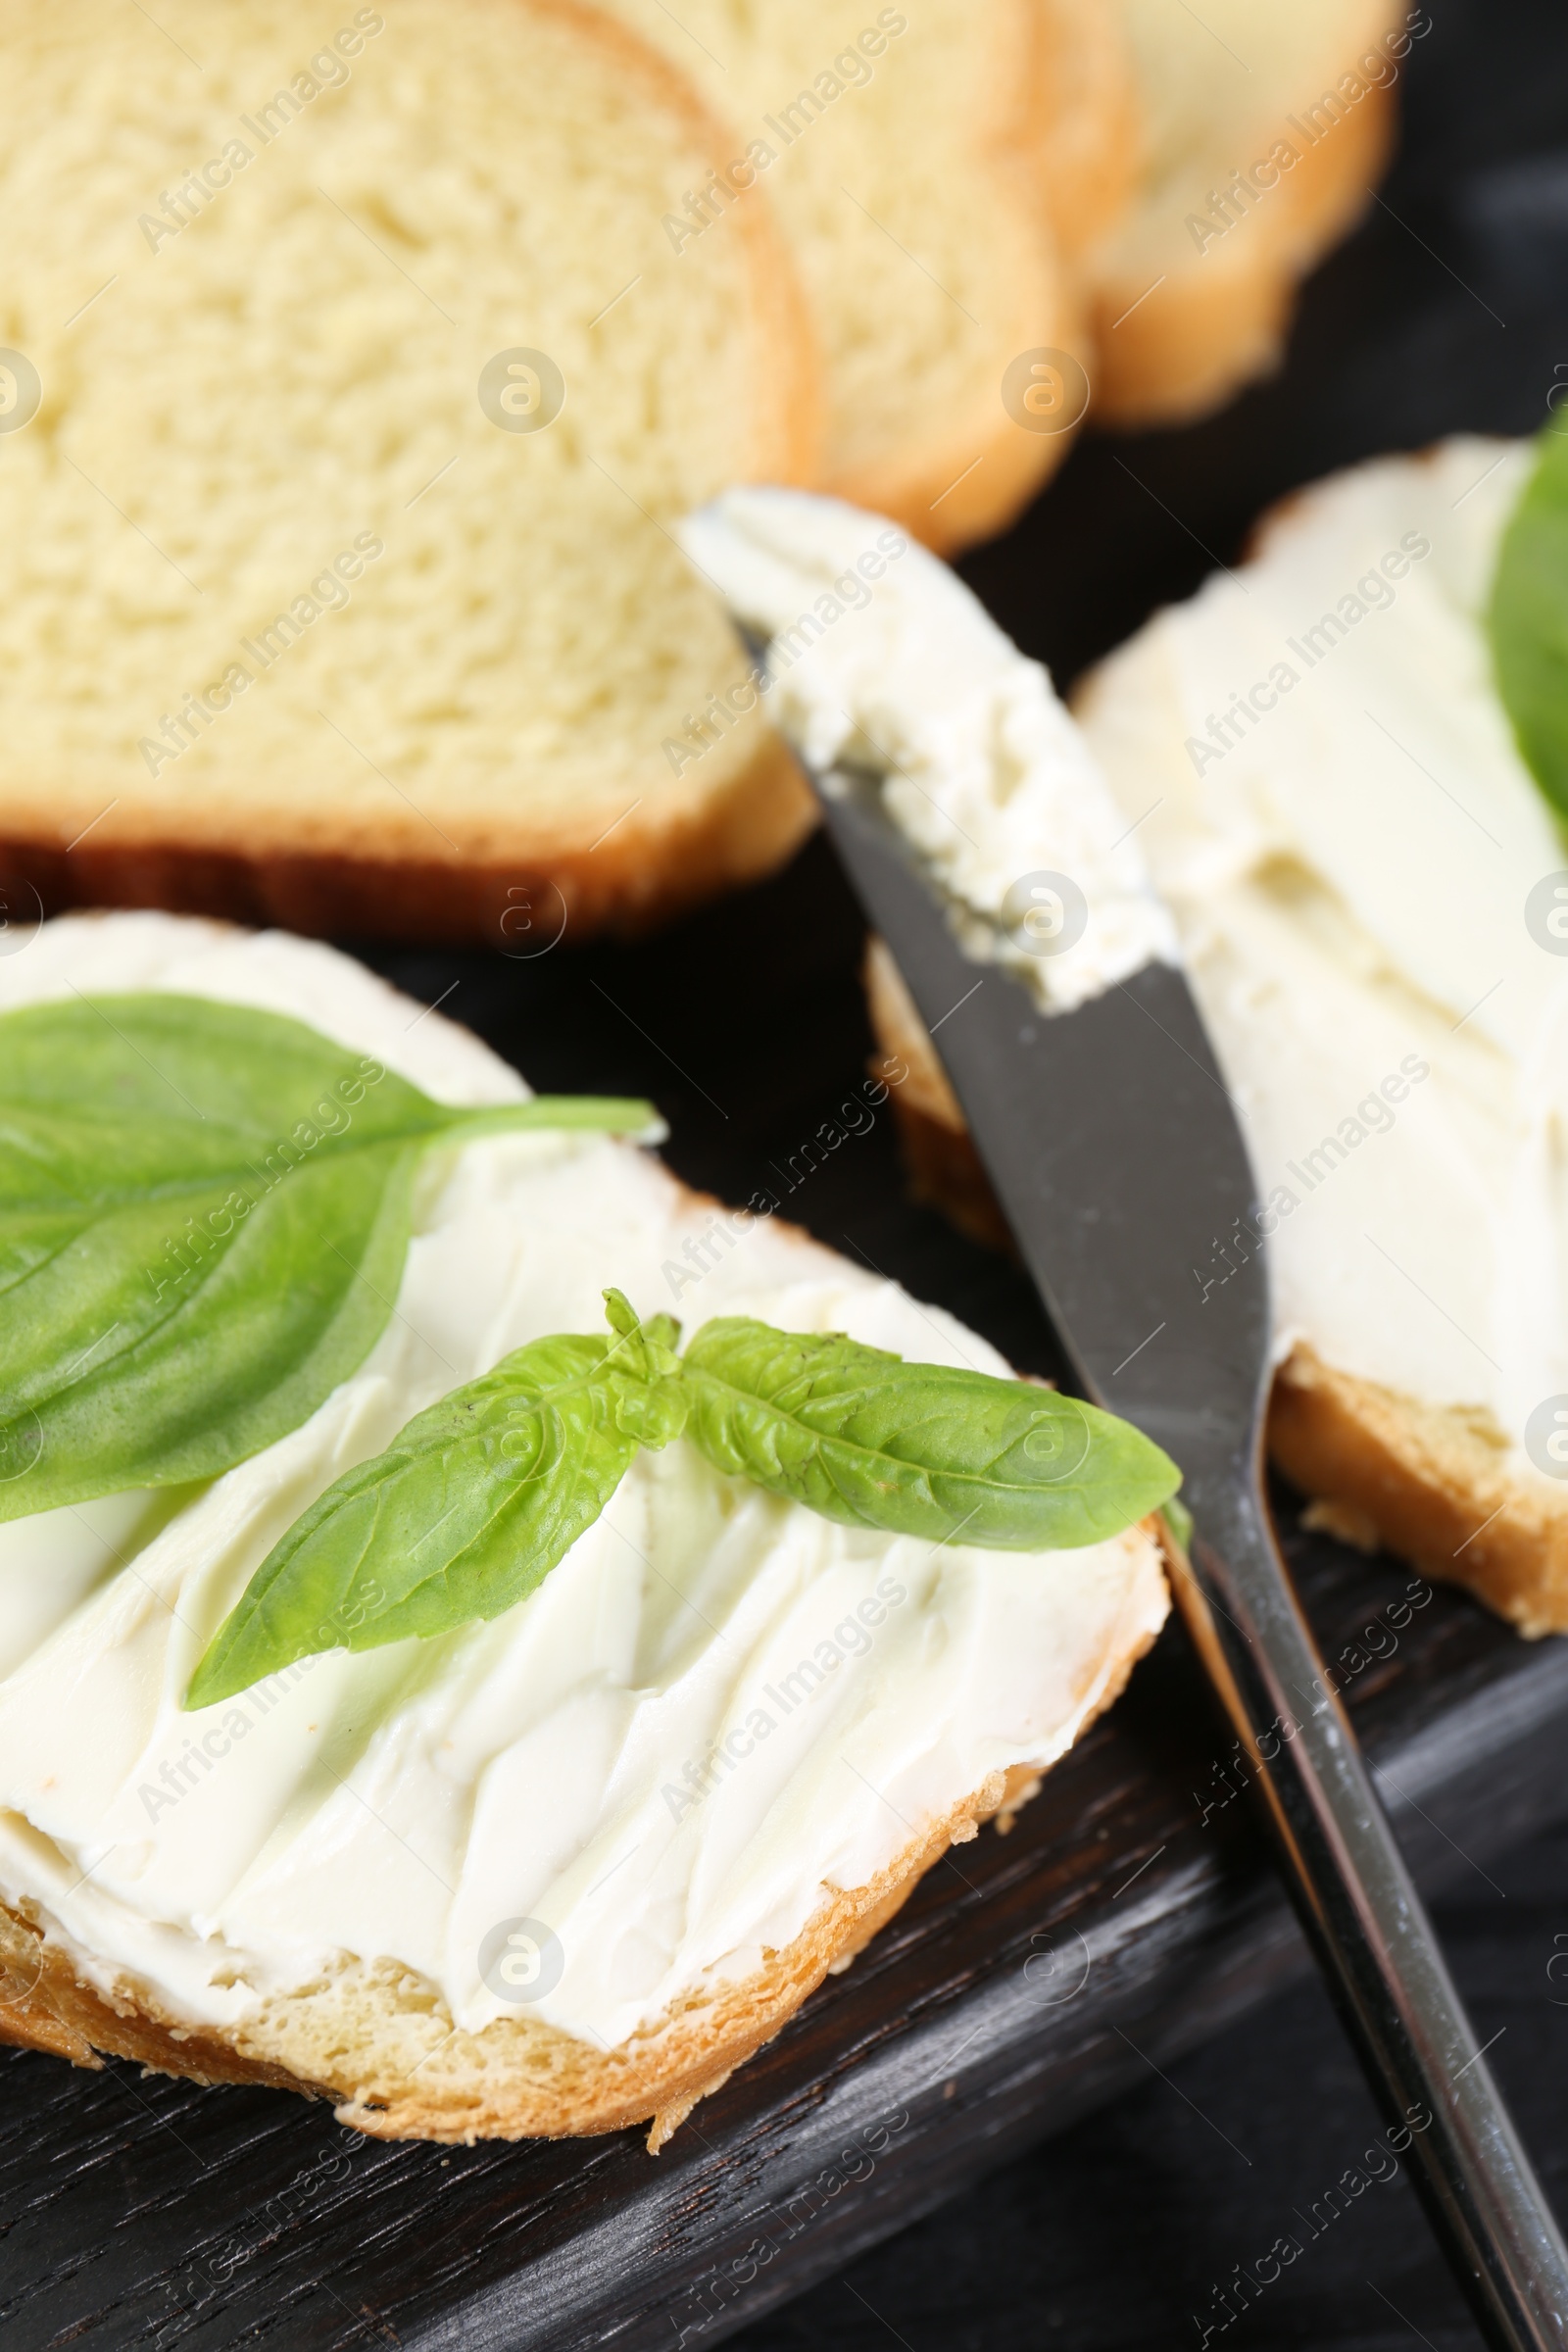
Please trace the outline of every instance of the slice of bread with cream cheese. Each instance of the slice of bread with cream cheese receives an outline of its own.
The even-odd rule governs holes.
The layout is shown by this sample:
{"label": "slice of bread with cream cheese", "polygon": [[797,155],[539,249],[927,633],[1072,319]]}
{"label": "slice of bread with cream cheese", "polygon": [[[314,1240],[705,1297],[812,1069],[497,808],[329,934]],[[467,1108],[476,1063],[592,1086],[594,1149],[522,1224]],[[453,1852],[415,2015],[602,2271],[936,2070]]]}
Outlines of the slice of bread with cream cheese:
{"label": "slice of bread with cream cheese", "polygon": [[[1273,1261],[1281,1366],[1270,1426],[1274,1456],[1344,1534],[1387,1543],[1427,1572],[1466,1584],[1529,1634],[1568,1628],[1568,1491],[1557,1417],[1568,1430],[1568,1207],[1560,1147],[1568,1086],[1568,963],[1548,924],[1568,854],[1549,804],[1523,761],[1498,691],[1485,623],[1502,537],[1536,463],[1535,447],[1461,436],[1422,456],[1376,460],[1296,495],[1261,525],[1250,563],[1156,618],[1090,677],[1077,701],[1084,735],[1178,920],[1189,967],[1250,1134]],[[1223,1236],[1194,1281],[1223,1280],[1238,1237]]]}
{"label": "slice of bread with cream cheese", "polygon": [[[412,1416],[539,1335],[602,1329],[605,1285],[696,1326],[737,1311],[800,1332],[837,1331],[922,1361],[1004,1372],[982,1339],[763,1213],[729,1212],[679,1185],[647,1152],[599,1134],[498,1134],[432,1152],[420,1179],[405,1274],[380,1341],[304,1425],[202,1488],[118,1495],[0,1524],[0,2036],[89,2062],[102,2050],[201,2079],[282,2082],[330,2096],[367,2132],[457,2139],[598,2132],[651,2119],[655,2144],[873,1933],[934,1858],[1027,1788],[1114,1696],[1167,1611],[1160,1555],[1148,1523],[1082,1549],[1033,1554],[932,1544],[837,1524],[718,1472],[686,1441],[639,1455],[604,1512],[534,1594],[501,1616],[434,1639],[314,1656],[206,1710],[181,1706],[196,1662],[272,1543],[339,1474],[381,1450]],[[479,1041],[321,945],[159,914],[62,917],[0,962],[0,1015],[56,998],[157,990],[287,1013],[450,1103],[507,1103],[527,1090]]]}
{"label": "slice of bread with cream cheese", "polygon": [[[1039,665],[1023,661],[946,567],[916,550],[812,642],[776,649],[773,709],[810,760],[885,772],[885,802],[931,860],[965,943],[1022,975],[1045,1007],[1065,1009],[1155,954],[1181,954],[1231,1084],[1259,1180],[1257,1208],[1190,1271],[1200,1295],[1268,1238],[1278,1325],[1271,1449],[1331,1527],[1470,1588],[1528,1634],[1568,1629],[1568,1201],[1562,1162],[1568,1032],[1568,853],[1548,800],[1521,758],[1495,680],[1486,621],[1500,543],[1537,458],[1533,446],[1459,437],[1423,456],[1377,460],[1296,495],[1262,525],[1250,561],[1156,617],[1086,681],[1073,728]],[[776,631],[832,581],[869,524],[796,493],[736,491],[692,526],[703,564],[755,626]],[[885,949],[870,963],[878,1037],[912,1067],[898,1111],[922,1189],[989,1237],[1001,1223],[951,1090]],[[1076,941],[1031,938],[1008,893],[1053,870],[1077,882],[1087,910]],[[1175,927],[1163,937],[1144,896],[1152,883]]]}

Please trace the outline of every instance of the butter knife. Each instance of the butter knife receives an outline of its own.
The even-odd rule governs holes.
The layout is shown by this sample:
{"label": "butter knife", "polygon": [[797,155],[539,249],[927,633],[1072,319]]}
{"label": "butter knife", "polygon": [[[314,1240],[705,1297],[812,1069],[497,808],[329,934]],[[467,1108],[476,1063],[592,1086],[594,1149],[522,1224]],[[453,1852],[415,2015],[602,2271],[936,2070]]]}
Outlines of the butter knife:
{"label": "butter knife", "polygon": [[1473,2032],[1306,1622],[1273,1533],[1263,1489],[1262,1425],[1271,1369],[1267,1256],[1252,1214],[1257,1194],[1246,1145],[1190,988],[1180,971],[1157,961],[1072,1011],[1046,1014],[1004,965],[976,962],[957,944],[919,858],[885,810],[876,779],[837,773],[811,779],[837,852],[871,922],[887,942],[940,1054],[999,1200],[1085,1396],[1138,1424],[1180,1464],[1195,1534],[1173,1579],[1188,1632],[1241,1740],[1294,1901],[1389,2124],[1398,2129],[1431,2220],[1489,2343],[1512,2352],[1568,2346],[1568,2254]]}

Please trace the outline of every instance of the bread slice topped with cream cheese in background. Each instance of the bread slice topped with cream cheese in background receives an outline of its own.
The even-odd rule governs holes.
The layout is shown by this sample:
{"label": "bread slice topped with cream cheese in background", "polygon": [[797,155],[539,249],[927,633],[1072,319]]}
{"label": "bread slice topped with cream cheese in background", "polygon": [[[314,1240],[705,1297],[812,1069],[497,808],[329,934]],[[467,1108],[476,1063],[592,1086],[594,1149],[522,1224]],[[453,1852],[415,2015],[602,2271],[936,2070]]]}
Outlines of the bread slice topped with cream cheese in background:
{"label": "bread slice topped with cream cheese in background", "polygon": [[[964,944],[1021,976],[1044,1008],[1068,1007],[1160,955],[1184,961],[1230,1082],[1258,1176],[1258,1201],[1190,1273],[1204,1297],[1267,1239],[1278,1320],[1270,1447],[1328,1527],[1470,1588],[1528,1634],[1568,1629],[1568,1205],[1558,1142],[1568,1104],[1568,672],[1560,625],[1568,589],[1568,438],[1547,432],[1537,445],[1457,438],[1423,456],[1377,460],[1296,495],[1261,525],[1250,560],[1153,620],[1085,681],[1073,720],[951,572],[916,549],[814,643],[778,636],[770,704],[810,760],[884,774],[884,802],[925,855]],[[754,626],[776,634],[874,533],[874,519],[787,492],[736,491],[692,526],[700,560]],[[1004,1231],[939,1061],[884,948],[870,961],[875,1030],[912,1068],[898,1108],[919,1188],[987,1239]]]}
{"label": "bread slice topped with cream cheese in background", "polygon": [[763,1213],[729,1213],[679,1185],[631,1136],[654,1132],[647,1104],[539,1099],[475,1039],[325,947],[184,917],[64,916],[0,964],[0,1104],[12,1135],[0,1218],[13,1328],[0,1418],[0,2036],[90,2063],[104,2050],[203,2080],[282,2083],[327,2096],[367,2133],[450,2139],[602,2132],[648,2120],[655,2145],[872,1935],[946,1847],[1031,1788],[1119,1689],[1168,1607],[1154,1520],[1178,1472],[1127,1425],[1021,1381],[978,1336]]}
{"label": "bread slice topped with cream cheese in background", "polygon": [[[1088,678],[1076,702],[1086,741],[1130,823],[1180,927],[1185,955],[1249,1131],[1261,1195],[1255,1228],[1271,1237],[1281,1359],[1270,1425],[1273,1455],[1339,1532],[1398,1550],[1429,1574],[1462,1582],[1530,1634],[1568,1629],[1568,1206],[1556,1140],[1568,1105],[1568,856],[1561,613],[1568,601],[1568,546],[1561,527],[1568,443],[1548,432],[1538,445],[1458,437],[1422,456],[1375,460],[1294,496],[1261,524],[1250,563],[1155,619]],[[1194,1282],[1222,1281],[1246,1232],[1221,1236]]]}
{"label": "bread slice topped with cream cheese in background", "polygon": [[632,928],[776,864],[810,824],[809,803],[783,749],[745,701],[706,727],[699,761],[673,763],[662,747],[747,675],[732,629],[667,536],[669,519],[729,480],[812,478],[822,408],[812,327],[772,208],[761,203],[677,253],[661,220],[730,155],[730,137],[677,72],[623,24],[568,0],[401,0],[396,12],[175,0],[158,18],[97,0],[61,12],[25,0],[0,28],[0,135],[13,242],[0,357],[0,533],[12,555],[0,644],[8,753],[0,800],[0,869],[13,908],[111,901],[284,920],[298,928],[547,944],[563,929]]}

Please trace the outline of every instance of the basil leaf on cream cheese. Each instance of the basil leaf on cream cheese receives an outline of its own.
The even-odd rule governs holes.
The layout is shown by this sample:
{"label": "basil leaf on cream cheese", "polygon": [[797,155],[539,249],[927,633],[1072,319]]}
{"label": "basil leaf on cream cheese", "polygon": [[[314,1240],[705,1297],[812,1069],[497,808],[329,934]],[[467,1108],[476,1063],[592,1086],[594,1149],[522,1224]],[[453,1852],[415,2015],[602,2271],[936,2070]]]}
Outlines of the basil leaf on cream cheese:
{"label": "basil leaf on cream cheese", "polygon": [[410,1422],[389,1449],[339,1478],[274,1545],[201,1661],[183,1702],[188,1710],[211,1705],[307,1656],[339,1645],[355,1651],[497,1616],[532,1592],[605,1508],[641,1446],[660,1447],[685,1433],[715,1467],[835,1520],[887,1532],[1010,1550],[1073,1548],[1107,1539],[1172,1497],[1180,1476],[1165,1454],[1128,1424],[1079,1401],[1019,1381],[912,1362],[835,1335],[793,1335],[743,1317],[710,1321],[677,1357],[678,1325],[665,1314],[640,1324],[623,1294],[605,1292],[613,1340],[566,1335],[532,1342]]}
{"label": "basil leaf on cream cheese", "polygon": [[336,1480],[270,1551],[196,1670],[184,1704],[193,1710],[219,1701],[302,1658],[337,1646],[361,1650],[413,1636],[432,1637],[501,1613],[532,1591],[602,1513],[637,1451],[642,1433],[623,1428],[616,1409],[624,1390],[647,1391],[648,1383],[606,1367],[612,1348],[603,1338],[564,1336],[532,1342],[408,1423],[390,1448]]}
{"label": "basil leaf on cream cheese", "polygon": [[1539,435],[1537,463],[1501,538],[1487,618],[1495,681],[1521,755],[1560,822],[1568,825],[1568,432],[1549,428]]}
{"label": "basil leaf on cream cheese", "polygon": [[414,1174],[424,1152],[490,1132],[569,1127],[642,1129],[654,1115],[644,1102],[546,1098],[474,1109],[438,1103],[382,1065],[281,1014],[164,992],[40,1002],[0,1017],[0,1521],[128,1489],[207,1480],[298,1427],[368,1353],[391,1314],[409,1244]]}
{"label": "basil leaf on cream cheese", "polygon": [[747,1318],[726,1318],[702,1327],[682,1360],[682,1379],[691,1399],[686,1433],[713,1464],[835,1520],[928,1539],[1013,1549],[1073,1548],[1104,1540],[1166,1500],[1180,1482],[1169,1457],[1132,1426],[1072,1397],[1027,1383],[904,1359],[839,1336],[786,1334]]}

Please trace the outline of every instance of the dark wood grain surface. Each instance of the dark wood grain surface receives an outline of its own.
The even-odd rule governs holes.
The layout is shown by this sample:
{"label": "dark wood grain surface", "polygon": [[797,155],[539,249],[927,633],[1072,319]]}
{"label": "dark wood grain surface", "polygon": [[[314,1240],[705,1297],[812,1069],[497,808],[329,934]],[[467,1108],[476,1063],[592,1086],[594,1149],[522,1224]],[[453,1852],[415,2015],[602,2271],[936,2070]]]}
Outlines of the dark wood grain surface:
{"label": "dark wood grain surface", "polygon": [[[1217,2352],[1481,2352],[1481,2339],[1434,2245],[1405,2167],[1393,2169],[1370,2098],[1316,1978],[1303,1978],[1185,2057],[1168,2059],[1089,2118],[995,2169],[977,2185],[727,2340],[736,2352],[1162,2352],[1208,2343]],[[1568,2210],[1568,2133],[1562,2102],[1568,2072],[1568,1833],[1561,1826],[1472,1868],[1435,1905],[1438,1924],[1475,2025],[1559,2215]],[[1287,2234],[1300,2251],[1228,2328],[1214,2298]]]}
{"label": "dark wood grain surface", "polygon": [[[757,2352],[802,2341],[912,2347],[1198,2343],[1211,2283],[1266,2249],[1298,2193],[1305,2209],[1375,2126],[1251,1830],[1230,1744],[1172,1629],[1114,1712],[1056,1771],[1006,1839],[988,1832],[931,1874],[898,1921],[653,2161],[637,2137],[467,2151],[370,2145],[286,2095],[174,2085],[116,2065],[93,2077],[31,2053],[6,2056],[0,2123],[0,2342],[12,2346],[550,2346],[712,2344],[742,2328]],[[1436,5],[1407,75],[1407,150],[1367,227],[1313,283],[1286,372],[1221,417],[1182,435],[1085,443],[1029,518],[964,568],[1018,640],[1067,675],[1235,549],[1267,499],[1353,457],[1461,427],[1532,429],[1568,362],[1568,30],[1544,5]],[[364,946],[368,961],[476,1028],[541,1086],[652,1093],[672,1123],[671,1160],[689,1180],[743,1199],[833,1112],[869,1052],[857,979],[862,926],[822,843],[783,876],[641,947],[563,948],[533,963]],[[1288,1496],[1281,1514],[1319,1633],[1343,1671],[1402,1837],[1483,1978],[1513,1889],[1536,2009],[1553,2023],[1554,1824],[1568,1814],[1568,1644],[1522,1645],[1458,1595],[1410,1596],[1403,1572],[1300,1534]],[[892,1137],[883,1121],[821,1165],[786,1205],[809,1229],[960,1313],[1029,1370],[1054,1369],[1053,1340],[1022,1278],[905,1200]],[[1236,2342],[1469,2345],[1401,2180],[1378,2187],[1235,2328]],[[1527,2122],[1559,2116],[1568,2041],[1519,2033],[1539,2064]]]}

